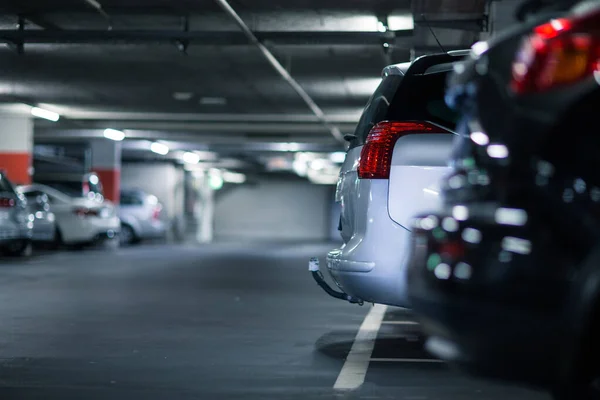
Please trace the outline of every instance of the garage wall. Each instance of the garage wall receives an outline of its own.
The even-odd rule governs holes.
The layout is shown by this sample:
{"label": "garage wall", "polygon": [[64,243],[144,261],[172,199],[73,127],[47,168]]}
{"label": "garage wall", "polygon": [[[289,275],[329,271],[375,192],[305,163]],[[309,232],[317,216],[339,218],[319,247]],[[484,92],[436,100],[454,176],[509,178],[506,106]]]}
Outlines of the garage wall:
{"label": "garage wall", "polygon": [[311,184],[306,181],[295,178],[266,177],[257,179],[256,183],[226,187],[218,193],[215,199],[215,218],[214,223],[215,239],[266,240],[325,240],[330,238],[331,232],[331,204],[334,194],[333,186]]}
{"label": "garage wall", "polygon": [[157,196],[164,206],[164,210],[171,221],[176,221],[180,223],[183,217],[184,205],[184,171],[180,168],[176,168],[173,164],[159,163],[123,163],[121,169],[121,188],[138,188],[148,192]]}

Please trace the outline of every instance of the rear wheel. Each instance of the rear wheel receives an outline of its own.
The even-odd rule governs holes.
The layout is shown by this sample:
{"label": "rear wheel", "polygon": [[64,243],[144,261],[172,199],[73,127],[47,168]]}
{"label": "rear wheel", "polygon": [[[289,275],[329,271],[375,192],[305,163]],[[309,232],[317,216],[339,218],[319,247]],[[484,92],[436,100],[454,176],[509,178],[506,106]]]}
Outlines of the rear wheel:
{"label": "rear wheel", "polygon": [[120,244],[123,245],[129,245],[134,243],[138,241],[134,231],[132,227],[128,225],[124,224],[121,226],[121,230],[119,236]]}
{"label": "rear wheel", "polygon": [[574,367],[570,373],[571,378],[569,382],[553,391],[553,398],[556,400],[600,400],[600,302],[591,316],[591,323],[584,337],[579,344],[578,355]]}
{"label": "rear wheel", "polygon": [[16,256],[20,257],[29,256],[32,254],[32,244],[31,240],[20,240],[14,241],[8,244],[4,249],[4,254],[8,256]]}

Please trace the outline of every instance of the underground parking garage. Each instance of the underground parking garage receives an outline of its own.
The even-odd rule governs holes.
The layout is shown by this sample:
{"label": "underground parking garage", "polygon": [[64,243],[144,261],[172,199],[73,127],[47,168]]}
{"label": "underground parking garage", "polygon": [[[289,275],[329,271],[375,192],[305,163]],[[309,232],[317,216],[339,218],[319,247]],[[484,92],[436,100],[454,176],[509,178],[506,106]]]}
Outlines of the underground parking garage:
{"label": "underground parking garage", "polygon": [[[0,389],[1,399],[450,399],[591,399],[600,356],[593,344],[597,315],[594,258],[597,222],[593,205],[600,200],[591,152],[600,147],[593,139],[574,145],[529,140],[567,127],[585,128],[598,102],[598,7],[595,1],[437,0],[208,0],[204,1],[22,0],[0,5]],[[576,264],[584,282],[559,272]],[[581,353],[592,354],[586,368],[574,363]],[[536,265],[552,266],[553,273],[539,277]],[[544,210],[530,210],[528,201],[548,204]],[[513,167],[522,179],[512,193]],[[537,135],[513,135],[520,127]],[[547,93],[565,100],[558,106]]]}

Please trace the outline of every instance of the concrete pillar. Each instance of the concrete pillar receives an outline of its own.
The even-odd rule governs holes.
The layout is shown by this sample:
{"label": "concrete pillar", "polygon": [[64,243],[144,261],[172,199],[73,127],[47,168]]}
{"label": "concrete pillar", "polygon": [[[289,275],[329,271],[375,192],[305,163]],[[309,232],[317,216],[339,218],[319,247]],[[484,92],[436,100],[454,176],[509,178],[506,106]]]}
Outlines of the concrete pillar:
{"label": "concrete pillar", "polygon": [[117,204],[119,203],[120,195],[121,167],[121,142],[107,139],[96,139],[91,142],[91,168],[99,177],[103,185],[105,198]]}
{"label": "concrete pillar", "polygon": [[15,184],[31,184],[32,166],[33,136],[33,120],[29,115],[8,114],[0,114],[0,170],[4,170],[11,181]]}
{"label": "concrete pillar", "polygon": [[198,221],[196,236],[196,240],[201,243],[209,243],[213,241],[214,231],[214,190],[210,185],[210,176],[208,172],[205,172],[197,178],[199,195],[196,205],[196,217]]}

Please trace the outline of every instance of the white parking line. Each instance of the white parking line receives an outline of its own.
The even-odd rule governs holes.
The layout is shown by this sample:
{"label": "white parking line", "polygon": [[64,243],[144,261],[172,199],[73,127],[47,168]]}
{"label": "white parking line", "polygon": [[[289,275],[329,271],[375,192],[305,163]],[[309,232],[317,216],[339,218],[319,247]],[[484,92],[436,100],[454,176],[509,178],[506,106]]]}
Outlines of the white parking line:
{"label": "white parking line", "polygon": [[382,324],[386,324],[401,325],[419,325],[419,323],[414,321],[382,321]]}
{"label": "white parking line", "polygon": [[436,359],[426,359],[404,358],[371,358],[370,361],[373,362],[389,362],[412,363],[443,363],[444,361]]}
{"label": "white parking line", "polygon": [[359,388],[364,382],[377,335],[387,308],[387,306],[376,304],[369,312],[365,318],[355,338],[353,345],[339,374],[333,388],[337,390],[350,390]]}

